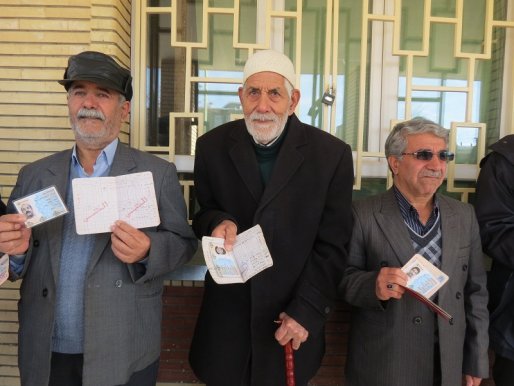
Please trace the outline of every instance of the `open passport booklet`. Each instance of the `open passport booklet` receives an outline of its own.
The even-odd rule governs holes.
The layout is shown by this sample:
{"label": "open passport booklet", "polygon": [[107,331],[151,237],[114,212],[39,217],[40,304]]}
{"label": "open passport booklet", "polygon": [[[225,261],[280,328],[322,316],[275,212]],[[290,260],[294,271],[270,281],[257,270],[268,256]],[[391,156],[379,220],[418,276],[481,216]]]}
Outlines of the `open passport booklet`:
{"label": "open passport booklet", "polygon": [[431,300],[430,299],[448,280],[448,276],[422,256],[416,253],[402,268],[402,271],[406,273],[409,277],[407,285],[404,287],[408,293],[427,305],[431,309],[439,315],[451,323],[452,323],[453,319],[451,315]]}
{"label": "open passport booklet", "polygon": [[214,281],[219,284],[243,283],[265,269],[273,265],[273,261],[265,241],[261,227],[258,225],[255,226],[237,235],[236,240],[232,251],[227,251],[224,247],[224,239],[220,238],[204,236],[202,239],[202,248],[207,267]]}

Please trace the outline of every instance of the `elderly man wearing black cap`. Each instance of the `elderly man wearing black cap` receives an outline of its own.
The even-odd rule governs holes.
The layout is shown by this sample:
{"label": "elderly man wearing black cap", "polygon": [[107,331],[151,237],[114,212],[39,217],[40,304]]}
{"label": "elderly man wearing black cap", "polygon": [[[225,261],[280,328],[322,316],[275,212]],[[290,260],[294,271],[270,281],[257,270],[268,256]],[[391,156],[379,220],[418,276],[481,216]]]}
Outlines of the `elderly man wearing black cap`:
{"label": "elderly man wearing black cap", "polygon": [[[132,93],[130,72],[104,53],[88,51],[71,57],[61,83],[67,89],[70,120],[77,144],[72,148],[35,162],[22,168],[8,204],[8,213],[15,213],[12,201],[52,185],[58,189],[70,212],[66,215],[30,228],[25,227],[25,214],[8,214],[0,217],[0,252],[10,254],[11,280],[23,278],[19,308],[19,365],[22,386],[112,386],[117,385],[150,386],[156,383],[160,351],[161,296],[163,276],[190,259],[196,248],[197,241],[186,220],[186,209],[174,165],[149,154],[128,147],[118,141],[120,129],[129,112]],[[124,175],[144,171],[152,171],[161,222],[158,226],[139,230],[120,220],[113,224],[111,233],[80,235],[76,233],[71,180],[81,178]]]}
{"label": "elderly man wearing black cap", "polygon": [[305,386],[318,370],[324,351],[324,323],[333,306],[352,230],[351,204],[353,177],[352,152],[347,144],[319,129],[300,122],[294,113],[300,98],[300,91],[295,88],[296,74],[292,63],[288,57],[274,50],[263,50],[249,57],[244,69],[243,85],[239,90],[239,97],[243,107],[244,119],[228,123],[214,129],[199,138],[197,142],[195,165],[195,186],[200,209],[192,223],[197,237],[208,235],[224,238],[226,250],[232,248],[236,235],[257,224],[261,225],[274,265],[242,284],[219,285],[207,274],[205,279],[205,292],[191,348],[190,361],[196,375],[209,386],[268,386],[286,384],[284,346],[291,344],[293,349],[296,386]]}

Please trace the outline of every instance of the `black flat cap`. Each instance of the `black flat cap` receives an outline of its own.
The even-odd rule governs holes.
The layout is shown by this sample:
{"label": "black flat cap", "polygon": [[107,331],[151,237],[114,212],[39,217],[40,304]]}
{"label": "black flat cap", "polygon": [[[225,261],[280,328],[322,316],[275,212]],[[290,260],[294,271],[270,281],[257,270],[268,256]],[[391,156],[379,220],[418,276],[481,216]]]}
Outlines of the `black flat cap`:
{"label": "black flat cap", "polygon": [[114,90],[124,95],[127,100],[131,100],[133,93],[131,82],[132,78],[129,70],[122,67],[113,59],[109,56],[100,52],[92,51],[86,51],[70,57],[68,61],[68,66],[65,71],[63,79],[58,81],[68,91],[73,81],[88,81],[96,83],[106,88]]}

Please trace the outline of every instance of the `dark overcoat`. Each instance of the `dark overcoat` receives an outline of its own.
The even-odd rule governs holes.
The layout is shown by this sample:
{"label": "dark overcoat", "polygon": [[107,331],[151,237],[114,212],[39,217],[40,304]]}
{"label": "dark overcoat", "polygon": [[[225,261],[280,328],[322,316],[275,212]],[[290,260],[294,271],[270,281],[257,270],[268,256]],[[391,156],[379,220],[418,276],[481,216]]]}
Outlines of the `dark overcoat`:
{"label": "dark overcoat", "polygon": [[284,350],[274,338],[279,314],[284,311],[309,330],[309,337],[295,353],[297,385],[302,385],[316,373],[324,353],[324,323],[333,306],[338,282],[341,277],[352,227],[351,202],[353,179],[352,153],[349,146],[326,132],[302,123],[292,114],[269,182],[264,186],[253,146],[243,120],[227,123],[200,137],[197,142],[195,166],[195,186],[200,209],[193,222],[193,228],[198,237],[210,235],[215,226],[225,219],[234,219],[240,232],[260,223],[273,260],[273,266],[260,273],[244,284],[217,285],[207,273],[205,280],[205,291],[192,345],[190,360],[196,375],[209,385],[240,385],[244,373],[249,370],[251,374],[251,384],[255,386],[281,386],[285,384]]}
{"label": "dark overcoat", "polygon": [[496,354],[514,361],[514,216],[514,135],[510,134],[504,137],[489,147],[493,151],[481,161],[481,170],[477,181],[475,209],[480,226],[481,237],[485,253],[492,258],[492,266],[488,276],[488,288],[490,292],[489,308],[491,313],[490,324],[490,346]]}

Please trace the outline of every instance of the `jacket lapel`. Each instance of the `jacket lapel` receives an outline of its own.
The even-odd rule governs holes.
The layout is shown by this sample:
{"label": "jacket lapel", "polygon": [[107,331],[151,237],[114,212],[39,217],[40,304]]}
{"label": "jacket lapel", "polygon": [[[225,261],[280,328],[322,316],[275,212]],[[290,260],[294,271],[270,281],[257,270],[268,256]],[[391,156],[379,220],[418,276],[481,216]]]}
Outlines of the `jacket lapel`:
{"label": "jacket lapel", "polygon": [[381,210],[375,213],[375,217],[378,224],[385,236],[387,240],[393,247],[393,249],[402,267],[414,255],[414,251],[410,237],[397,203],[393,189],[389,189],[382,197],[382,206]]}
{"label": "jacket lapel", "polygon": [[234,165],[243,182],[256,202],[260,200],[263,191],[263,187],[255,154],[251,141],[251,139],[248,135],[243,121],[241,121],[243,126],[238,126],[237,129],[232,132],[231,137],[234,142],[233,146],[229,150],[229,154]]}
{"label": "jacket lapel", "polygon": [[269,182],[267,185],[259,205],[256,215],[287,186],[290,180],[304,161],[304,156],[298,149],[307,144],[306,135],[303,125],[294,114],[290,117],[287,129],[288,131],[280,150]]}
{"label": "jacket lapel", "polygon": [[[67,190],[69,183],[69,178],[72,149],[57,154],[57,160],[47,168],[47,176],[43,179],[48,185],[46,186],[55,186],[62,199],[66,204]],[[53,274],[54,280],[57,280],[60,266],[60,258],[62,246],[62,236],[64,216],[61,216],[49,222],[45,228],[46,236],[48,242],[51,259],[51,267]]]}
{"label": "jacket lapel", "polygon": [[[442,249],[442,255],[441,270],[447,273],[452,271],[452,266],[455,264],[458,251],[460,236],[460,231],[458,217],[453,209],[449,204],[445,197],[439,194],[439,196],[441,219],[441,231],[443,236]],[[444,237],[444,235],[451,235],[451,237]]]}

